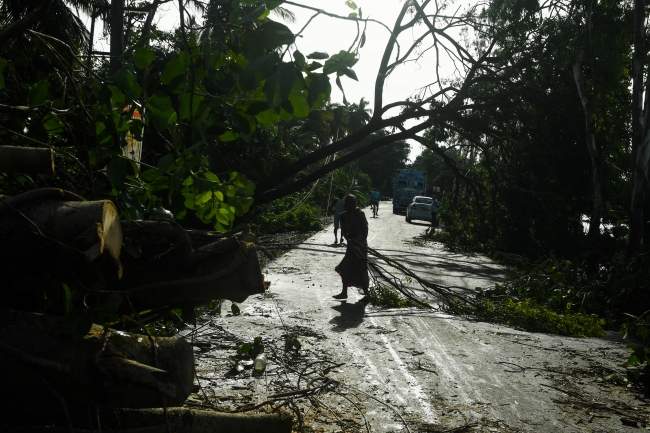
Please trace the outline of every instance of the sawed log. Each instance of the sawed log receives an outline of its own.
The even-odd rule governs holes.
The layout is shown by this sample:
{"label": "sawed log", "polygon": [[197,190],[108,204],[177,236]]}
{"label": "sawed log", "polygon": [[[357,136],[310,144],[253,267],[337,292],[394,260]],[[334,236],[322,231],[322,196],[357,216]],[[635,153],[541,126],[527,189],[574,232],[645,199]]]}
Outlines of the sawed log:
{"label": "sawed log", "polygon": [[84,261],[91,262],[106,251],[115,262],[119,261],[123,241],[119,215],[113,203],[108,200],[86,201],[60,189],[49,188],[29,191],[17,196],[0,196],[0,212],[3,223],[1,233],[5,242],[15,236],[11,233],[17,229],[34,231],[47,240],[56,242],[73,252]]}
{"label": "sawed log", "polygon": [[48,174],[52,175],[55,173],[54,164],[54,157],[53,150],[49,148],[36,148],[13,146],[0,146],[0,172],[15,173],[44,174]]}
{"label": "sawed log", "polygon": [[[181,408],[173,408],[168,411],[167,418],[172,432],[181,433],[292,433],[293,417],[286,414],[233,414]],[[132,428],[143,428],[154,425],[165,425],[165,420],[163,411],[159,409],[146,409],[140,410],[124,409],[113,411],[103,411],[102,418],[105,425],[112,426],[123,425]]]}
{"label": "sawed log", "polygon": [[191,346],[185,340],[174,337],[153,337],[156,347],[155,353],[148,336],[115,330],[93,325],[88,334],[79,341],[73,341],[70,335],[60,331],[62,318],[17,311],[0,306],[0,387],[6,395],[30,393],[49,394],[45,381],[67,401],[102,406],[130,408],[162,407],[164,400],[169,407],[182,404],[191,392],[194,375],[194,358]]}

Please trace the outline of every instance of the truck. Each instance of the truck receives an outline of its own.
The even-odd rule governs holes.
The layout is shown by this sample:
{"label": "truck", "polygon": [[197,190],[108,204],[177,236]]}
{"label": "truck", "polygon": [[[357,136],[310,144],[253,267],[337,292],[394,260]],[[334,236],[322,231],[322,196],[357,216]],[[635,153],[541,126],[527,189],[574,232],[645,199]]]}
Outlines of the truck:
{"label": "truck", "polygon": [[393,196],[393,213],[397,213],[406,211],[408,205],[411,203],[414,196],[425,196],[427,188],[427,172],[423,172],[413,169],[399,169],[397,171],[394,183]]}

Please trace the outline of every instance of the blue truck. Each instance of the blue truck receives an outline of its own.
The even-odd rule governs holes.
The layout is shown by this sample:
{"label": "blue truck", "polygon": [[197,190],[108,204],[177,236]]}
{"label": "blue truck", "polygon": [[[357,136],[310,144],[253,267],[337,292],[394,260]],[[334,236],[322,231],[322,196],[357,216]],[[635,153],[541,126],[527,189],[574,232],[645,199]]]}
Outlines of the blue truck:
{"label": "blue truck", "polygon": [[425,196],[427,188],[427,172],[422,172],[412,169],[399,169],[397,171],[394,183],[393,196],[393,213],[397,213],[406,211],[407,206],[411,203],[414,196]]}

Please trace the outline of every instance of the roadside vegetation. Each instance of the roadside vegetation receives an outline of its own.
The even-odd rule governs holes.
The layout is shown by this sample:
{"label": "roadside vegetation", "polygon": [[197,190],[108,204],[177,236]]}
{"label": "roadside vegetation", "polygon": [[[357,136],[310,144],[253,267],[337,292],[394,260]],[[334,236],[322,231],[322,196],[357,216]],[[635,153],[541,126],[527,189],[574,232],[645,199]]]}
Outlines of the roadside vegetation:
{"label": "roadside vegetation", "polygon": [[[642,2],[560,0],[548,3],[495,1],[457,15],[428,0],[405,1],[393,27],[383,26],[389,35],[378,70],[373,101],[331,103],[332,85],[344,90],[358,80],[354,68],[368,43],[364,25],[375,25],[352,0],[346,2],[350,15],[327,18],[357,25],[357,37],[338,52],[300,52],[300,38],[283,23],[294,18],[283,0],[178,1],[179,27],[168,33],[155,27],[160,0],[127,2],[137,13],[121,10],[117,1],[0,0],[0,146],[4,152],[31,149],[53,156],[45,172],[7,162],[0,171],[0,249],[9,253],[0,265],[8,293],[2,304],[12,309],[63,318],[62,330],[79,340],[96,324],[160,335],[196,319],[194,308],[206,302],[178,298],[164,303],[154,295],[139,304],[131,301],[168,267],[142,269],[162,258],[186,271],[197,256],[208,256],[220,266],[222,250],[193,250],[229,236],[234,256],[252,235],[239,224],[247,223],[260,235],[296,230],[318,230],[337,190],[355,194],[363,206],[372,185],[388,196],[395,169],[407,166],[410,139],[427,148],[411,166],[429,173],[429,185],[441,187],[441,215],[445,229],[433,237],[456,249],[485,253],[514,267],[511,277],[500,286],[483,290],[466,312],[526,329],[579,336],[600,335],[602,329],[621,330],[634,342],[628,362],[631,380],[642,381],[650,359],[648,344],[650,209],[648,183],[650,136],[648,82],[647,6]],[[11,200],[38,197],[43,202],[69,198],[99,202],[116,211],[116,224],[125,226],[114,257],[107,258],[103,242],[85,245],[93,229],[60,240],[45,230],[47,211],[33,209],[31,214]],[[426,56],[448,56],[455,65],[455,76],[446,77],[439,58],[430,63],[431,84],[387,104],[382,94],[392,70]],[[96,55],[77,9],[108,25],[105,37],[112,39],[110,56]],[[374,291],[375,303],[393,306],[412,306],[389,288]],[[397,54],[398,38],[423,32]],[[170,229],[171,235],[151,234],[151,227]],[[460,40],[450,29],[462,28]]]}

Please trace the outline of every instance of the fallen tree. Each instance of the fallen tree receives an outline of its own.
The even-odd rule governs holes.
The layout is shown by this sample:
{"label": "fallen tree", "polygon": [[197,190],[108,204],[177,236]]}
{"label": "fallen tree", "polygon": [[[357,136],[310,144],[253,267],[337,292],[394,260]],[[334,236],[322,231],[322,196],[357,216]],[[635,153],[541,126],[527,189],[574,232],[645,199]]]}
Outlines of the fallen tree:
{"label": "fallen tree", "polygon": [[[190,345],[181,338],[151,336],[146,325],[178,309],[186,322],[194,322],[194,307],[219,299],[241,302],[251,295],[264,292],[265,285],[258,260],[254,234],[245,225],[224,233],[185,229],[174,221],[120,221],[117,207],[109,200],[86,201],[75,194],[55,188],[34,189],[15,196],[0,196],[0,249],[6,253],[0,267],[7,289],[0,308],[0,383],[6,393],[14,397],[12,403],[3,409],[3,422],[25,428],[24,418],[36,401],[45,426],[64,413],[64,423],[77,425],[79,407],[164,408],[181,405],[193,389],[194,357]],[[185,423],[185,415],[177,431],[193,431]],[[37,421],[30,429],[39,429]]]}

